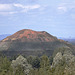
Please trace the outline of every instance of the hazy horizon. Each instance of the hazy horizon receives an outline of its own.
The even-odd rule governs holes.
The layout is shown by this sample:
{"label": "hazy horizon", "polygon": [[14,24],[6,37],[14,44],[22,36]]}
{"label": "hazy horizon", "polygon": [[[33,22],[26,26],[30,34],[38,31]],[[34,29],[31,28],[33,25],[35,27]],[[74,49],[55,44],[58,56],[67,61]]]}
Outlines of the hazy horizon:
{"label": "hazy horizon", "polygon": [[31,29],[37,31],[45,31],[49,33],[54,36],[58,37],[71,38],[75,38],[75,34],[74,36],[75,30],[75,1],[67,0],[66,1],[64,0],[57,1],[53,0],[36,0],[38,1],[34,0],[14,0],[16,1],[10,0],[0,0],[0,35],[3,34],[12,34],[20,30],[25,29]]}

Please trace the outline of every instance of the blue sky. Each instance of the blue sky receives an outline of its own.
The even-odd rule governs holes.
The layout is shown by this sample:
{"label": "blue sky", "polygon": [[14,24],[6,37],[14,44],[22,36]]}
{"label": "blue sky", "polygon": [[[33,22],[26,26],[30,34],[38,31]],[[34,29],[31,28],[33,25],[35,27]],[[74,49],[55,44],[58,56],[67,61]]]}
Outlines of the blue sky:
{"label": "blue sky", "polygon": [[68,37],[74,38],[75,36],[74,32],[75,34],[75,0],[0,0],[0,34],[12,34],[22,29],[30,29],[38,31],[46,31],[51,34],[57,37],[59,37],[70,38]]}

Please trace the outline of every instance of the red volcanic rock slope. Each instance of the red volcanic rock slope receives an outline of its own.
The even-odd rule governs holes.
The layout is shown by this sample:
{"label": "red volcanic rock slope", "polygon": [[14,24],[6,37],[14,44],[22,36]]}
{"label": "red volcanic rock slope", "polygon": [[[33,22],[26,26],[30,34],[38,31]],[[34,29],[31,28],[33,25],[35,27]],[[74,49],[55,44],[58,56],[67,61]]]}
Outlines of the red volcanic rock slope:
{"label": "red volcanic rock slope", "polygon": [[28,29],[24,29],[22,30],[21,30],[10,36],[9,36],[1,41],[0,44],[0,51],[3,51],[4,54],[8,56],[12,56],[20,54],[27,55],[27,56],[30,55],[38,55],[39,56],[45,54],[49,56],[52,55],[52,54],[54,51],[55,50],[58,48],[63,47],[68,47],[72,49],[74,48],[69,44],[62,40],[60,40],[55,37],[44,31],[35,31]]}
{"label": "red volcanic rock slope", "polygon": [[8,41],[14,41],[27,42],[51,42],[59,40],[55,37],[44,31],[39,32],[41,31],[35,31],[28,29],[24,29],[22,30],[21,30],[10,36],[9,36],[3,40],[1,40],[5,42]]}

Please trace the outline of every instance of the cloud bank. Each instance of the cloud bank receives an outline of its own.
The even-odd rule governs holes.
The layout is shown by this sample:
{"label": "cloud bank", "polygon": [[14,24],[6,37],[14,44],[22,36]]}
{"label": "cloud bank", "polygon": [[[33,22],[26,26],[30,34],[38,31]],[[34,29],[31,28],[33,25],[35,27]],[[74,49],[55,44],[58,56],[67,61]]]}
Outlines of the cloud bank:
{"label": "cloud bank", "polygon": [[57,8],[60,13],[64,13],[69,12],[72,10],[75,10],[75,2],[70,2],[72,3],[62,3],[57,7],[59,8]]}
{"label": "cloud bank", "polygon": [[13,3],[15,4],[0,4],[0,15],[2,15],[6,14],[4,15],[9,14],[21,13],[25,13],[31,10],[38,9],[41,7],[39,4],[31,5],[27,5],[17,4]]}

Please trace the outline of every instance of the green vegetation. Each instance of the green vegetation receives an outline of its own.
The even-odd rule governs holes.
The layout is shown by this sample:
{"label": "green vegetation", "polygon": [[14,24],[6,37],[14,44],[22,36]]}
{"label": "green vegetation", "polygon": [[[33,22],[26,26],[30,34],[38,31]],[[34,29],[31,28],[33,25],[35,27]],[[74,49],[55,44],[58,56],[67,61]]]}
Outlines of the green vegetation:
{"label": "green vegetation", "polygon": [[11,62],[5,57],[0,57],[0,75],[12,75],[13,71],[12,72]]}
{"label": "green vegetation", "polygon": [[25,58],[24,57],[20,55],[18,57],[17,56],[15,60],[15,58],[11,60],[8,60],[10,59],[0,54],[0,75],[75,75],[75,57],[72,53],[69,48],[58,48],[60,49],[56,50],[56,52],[54,52],[53,56],[47,57],[49,56],[44,55],[40,57],[34,56],[29,56]]}

